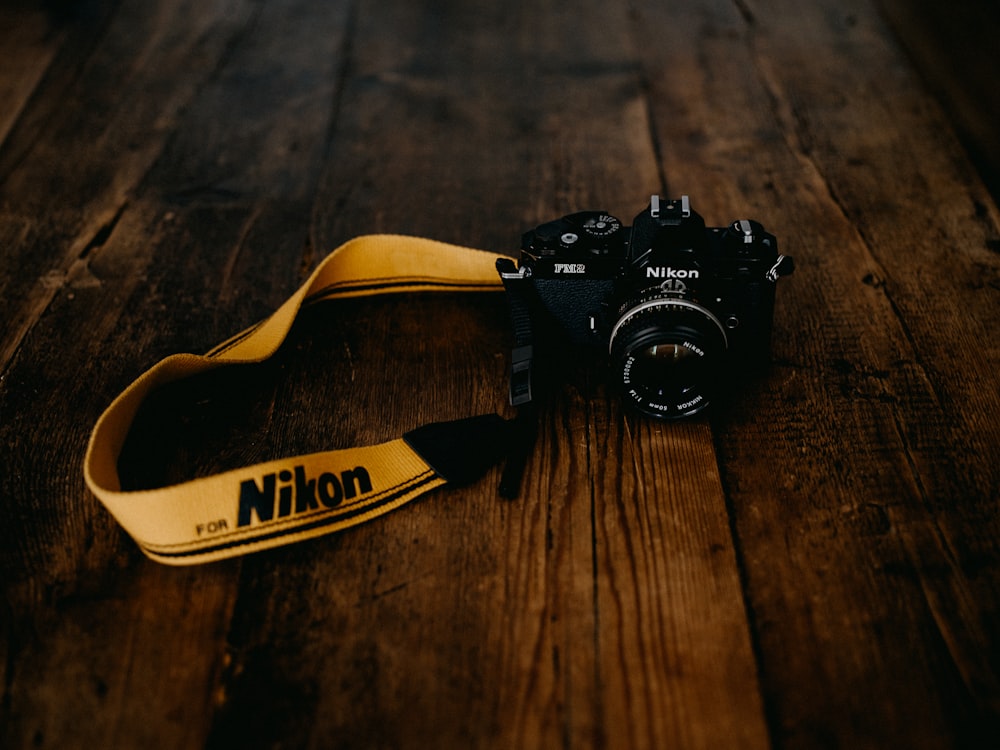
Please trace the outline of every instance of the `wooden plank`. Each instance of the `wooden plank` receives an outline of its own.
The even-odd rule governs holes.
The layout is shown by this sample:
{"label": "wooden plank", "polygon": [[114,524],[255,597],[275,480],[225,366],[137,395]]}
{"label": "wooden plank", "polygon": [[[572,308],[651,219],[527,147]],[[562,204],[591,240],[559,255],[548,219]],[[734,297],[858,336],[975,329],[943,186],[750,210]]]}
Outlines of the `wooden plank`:
{"label": "wooden plank", "polygon": [[[188,747],[204,744],[222,696],[216,689],[226,663],[226,639],[239,586],[239,563],[178,572],[147,563],[80,483],[80,463],[90,426],[112,396],[143,368],[170,351],[209,344],[218,327],[230,333],[245,306],[233,303],[230,318],[216,321],[219,296],[232,297],[226,276],[239,266],[241,249],[260,232],[266,247],[276,235],[275,226],[307,227],[310,166],[321,166],[331,115],[329,104],[338,80],[345,14],[342,7],[303,3],[272,6],[131,7],[118,14],[85,70],[74,95],[58,122],[6,181],[12,213],[25,212],[37,195],[32,185],[54,165],[46,159],[65,140],[81,154],[80,172],[65,176],[67,183],[93,184],[91,203],[60,196],[78,215],[59,204],[44,204],[53,215],[38,215],[36,233],[65,232],[71,249],[90,234],[88,210],[123,200],[114,228],[81,259],[94,284],[60,284],[26,331],[14,358],[5,365],[2,392],[3,494],[10,510],[3,525],[5,687],[0,742],[3,746]],[[283,284],[280,294],[299,279],[304,230],[285,232],[272,253],[291,252],[284,270],[259,274],[258,288]],[[86,150],[70,123],[113,95],[105,132]],[[43,261],[57,264],[74,253],[54,242]],[[5,279],[15,288],[31,290],[31,270]],[[116,155],[126,138],[139,138],[139,154]],[[30,237],[4,260],[29,255],[37,240]],[[240,301],[259,316],[261,302],[248,292]],[[142,100],[138,105],[121,96],[123,88]],[[148,141],[133,130],[142,124],[149,128]],[[21,304],[34,310],[39,301],[29,296]]]}
{"label": "wooden plank", "polygon": [[10,240],[9,250],[0,257],[0,314],[6,323],[0,343],[0,365],[6,366],[31,328],[61,290],[98,284],[87,266],[87,254],[107,241],[137,185],[162,151],[180,113],[212,70],[211,62],[226,54],[222,44],[247,23],[252,9],[236,0],[211,9],[192,9],[196,3],[172,4],[168,7],[124,6],[118,10],[96,3],[95,19],[87,15],[64,45],[64,54],[53,62],[44,88],[18,116],[0,150],[0,206],[0,237]]}
{"label": "wooden plank", "polygon": [[997,286],[997,210],[968,166],[945,117],[925,93],[872,7],[864,4],[719,3],[640,11],[646,26],[677,31],[646,50],[653,83],[654,116],[672,183],[692,192],[711,216],[739,204],[767,221],[799,268],[778,299],[774,375],[716,420],[720,456],[746,579],[772,736],[778,744],[812,744],[940,746],[995,734],[998,712],[996,653],[998,490]]}
{"label": "wooden plank", "polygon": [[16,609],[3,617],[4,699],[0,737],[7,748],[48,747],[133,747],[140,744],[161,747],[201,747],[219,696],[211,692],[226,662],[225,639],[236,591],[233,581],[238,566],[220,565],[196,572],[122,565],[103,570],[85,569],[79,578],[46,584],[35,603],[24,596],[22,587],[11,585],[6,604]]}
{"label": "wooden plank", "polygon": [[[173,5],[168,9],[146,7],[117,13],[98,43],[74,45],[86,53],[83,59],[59,62],[58,68],[73,71],[71,87],[66,82],[68,72],[48,77],[53,89],[40,91],[9,136],[3,154],[26,153],[4,162],[2,226],[17,228],[0,259],[4,327],[3,340],[4,403],[14,416],[4,421],[5,444],[12,451],[4,481],[12,487],[50,459],[40,458],[49,449],[60,467],[83,450],[86,426],[36,436],[38,413],[60,414],[69,395],[63,387],[88,394],[93,410],[123,379],[98,396],[106,370],[102,358],[124,360],[136,348],[126,329],[123,339],[102,350],[103,327],[117,325],[129,301],[127,295],[141,280],[151,236],[158,237],[169,222],[153,225],[150,215],[125,213],[125,207],[170,135],[173,119],[205,80],[233,37],[249,19],[224,6],[200,14]],[[11,529],[10,546],[31,571],[73,561],[78,551],[53,557],[51,546],[62,551],[75,546],[51,528],[45,545],[32,549],[35,539]],[[120,221],[131,265],[120,265],[114,274],[92,268],[90,254],[108,242]],[[26,335],[42,324],[31,352],[14,358]],[[87,371],[92,378],[66,381],[66,362],[73,362],[77,376]],[[74,491],[74,499],[85,508],[93,507],[89,498]],[[174,93],[144,98],[144,92],[172,88]],[[46,513],[32,523],[48,517],[58,528],[63,515]],[[215,37],[204,33],[217,25]],[[132,140],[136,148],[121,148]],[[78,473],[67,468],[64,476]]]}
{"label": "wooden plank", "polygon": [[879,7],[930,89],[941,102],[973,161],[996,201],[1000,195],[1000,146],[997,142],[997,134],[1000,130],[1000,106],[996,94],[996,82],[1000,72],[1000,60],[989,51],[993,48],[995,31],[1000,25],[1000,8],[988,0],[972,0],[948,5],[922,0],[903,2],[899,0],[880,0]]}
{"label": "wooden plank", "polygon": [[62,31],[53,27],[49,15],[39,8],[4,4],[0,9],[0,48],[3,52],[3,59],[0,63],[0,100],[3,104],[0,114],[0,144],[2,144],[13,125],[21,115],[26,103],[51,64],[64,38]]}

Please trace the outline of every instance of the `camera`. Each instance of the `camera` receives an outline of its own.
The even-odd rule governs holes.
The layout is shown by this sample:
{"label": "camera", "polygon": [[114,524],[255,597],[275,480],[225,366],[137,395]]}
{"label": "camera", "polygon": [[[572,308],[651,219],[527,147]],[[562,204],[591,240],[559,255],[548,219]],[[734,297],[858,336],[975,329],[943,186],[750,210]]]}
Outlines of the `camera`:
{"label": "camera", "polygon": [[511,366],[510,394],[513,405],[532,401],[532,366],[538,356],[557,349],[565,342],[602,351],[626,402],[643,414],[665,419],[683,418],[703,411],[724,388],[768,364],[776,281],[793,270],[792,258],[779,254],[776,239],[757,221],[742,219],[723,227],[707,227],[702,217],[691,209],[688,196],[669,200],[653,195],[648,206],[627,226],[604,210],[573,213],[524,233],[519,263],[504,258],[497,263],[510,305],[515,335]]}

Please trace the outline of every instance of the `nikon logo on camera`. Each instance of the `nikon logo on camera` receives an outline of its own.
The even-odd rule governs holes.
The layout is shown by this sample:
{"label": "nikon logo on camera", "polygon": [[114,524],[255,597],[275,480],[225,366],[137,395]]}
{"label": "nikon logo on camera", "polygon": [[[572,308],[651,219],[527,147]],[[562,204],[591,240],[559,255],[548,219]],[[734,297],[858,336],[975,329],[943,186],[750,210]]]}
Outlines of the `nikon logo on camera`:
{"label": "nikon logo on camera", "polygon": [[670,267],[657,267],[651,266],[646,269],[647,278],[664,279],[698,279],[700,274],[698,270],[692,269],[674,269]]}
{"label": "nikon logo on camera", "polygon": [[308,477],[302,465],[294,467],[294,473],[288,469],[264,475],[259,485],[253,479],[241,481],[237,527],[249,526],[255,513],[260,522],[266,522],[291,515],[320,509],[320,504],[326,508],[335,508],[343,502],[372,491],[372,483],[368,470],[360,466],[339,473],[325,472],[316,477]]}

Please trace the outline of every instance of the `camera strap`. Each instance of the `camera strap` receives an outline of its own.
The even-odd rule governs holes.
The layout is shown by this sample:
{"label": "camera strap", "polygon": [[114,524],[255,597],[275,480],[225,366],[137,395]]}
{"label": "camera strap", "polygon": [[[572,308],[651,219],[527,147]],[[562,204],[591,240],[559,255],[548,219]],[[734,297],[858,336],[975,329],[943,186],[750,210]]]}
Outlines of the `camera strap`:
{"label": "camera strap", "polygon": [[275,460],[159,488],[128,491],[122,489],[117,466],[128,432],[144,400],[153,390],[168,383],[229,365],[261,362],[271,357],[283,342],[302,306],[325,300],[401,292],[491,292],[504,291],[495,265],[503,256],[421,238],[392,235],[371,235],[353,239],[328,255],[298,291],[265,320],[223,342],[204,355],[178,354],[165,358],[138,378],[110,404],[94,426],[84,461],[85,482],[150,559],[172,565],[203,563],[288,544],[345,529],[382,515],[441,485],[472,483],[507,455],[509,446],[524,441],[525,419],[508,421],[495,414],[427,425],[379,445],[341,449]]}

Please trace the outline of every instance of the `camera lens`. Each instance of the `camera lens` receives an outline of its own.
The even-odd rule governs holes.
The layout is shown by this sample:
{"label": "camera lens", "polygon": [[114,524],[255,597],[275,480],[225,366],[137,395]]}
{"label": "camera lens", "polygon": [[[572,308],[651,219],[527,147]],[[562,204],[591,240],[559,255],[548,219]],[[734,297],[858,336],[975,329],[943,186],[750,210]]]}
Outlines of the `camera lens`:
{"label": "camera lens", "polygon": [[642,413],[663,418],[677,418],[692,415],[708,406],[719,375],[719,369],[727,344],[725,329],[710,311],[689,300],[667,298],[643,301],[628,308],[612,330],[610,341],[611,357],[620,374],[622,387],[628,401]]}

